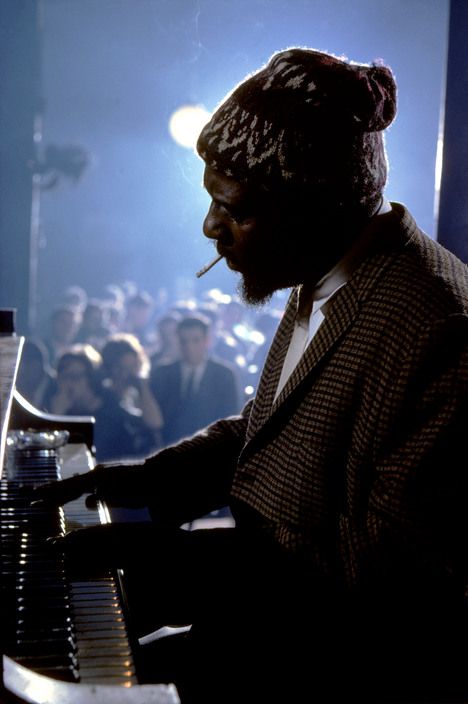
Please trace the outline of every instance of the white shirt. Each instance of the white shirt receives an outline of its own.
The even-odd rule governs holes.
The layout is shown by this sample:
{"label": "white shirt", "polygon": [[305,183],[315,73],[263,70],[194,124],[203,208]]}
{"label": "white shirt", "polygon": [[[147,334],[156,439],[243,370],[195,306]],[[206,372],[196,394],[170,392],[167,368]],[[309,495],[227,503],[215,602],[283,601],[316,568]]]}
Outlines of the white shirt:
{"label": "white shirt", "polygon": [[341,281],[342,277],[338,275],[343,273],[341,270],[336,272],[337,276],[334,276],[328,281],[333,287],[329,294],[313,299],[312,307],[309,318],[297,316],[295,323],[294,329],[284,363],[274,400],[278,397],[309,344],[317,332],[325,317],[322,309],[326,303],[341,287],[345,285],[346,281]]}
{"label": "white shirt", "polygon": [[[372,241],[368,237],[368,231],[366,227],[363,236],[359,237],[347,253],[317,284],[312,293],[308,293],[301,287],[298,300],[298,311],[293,332],[274,399],[275,402],[293,371],[325,318],[326,304],[348,281],[352,273],[361,262]],[[380,207],[373,219],[391,210],[391,205],[384,197]],[[307,315],[301,315],[301,310],[311,310]]]}

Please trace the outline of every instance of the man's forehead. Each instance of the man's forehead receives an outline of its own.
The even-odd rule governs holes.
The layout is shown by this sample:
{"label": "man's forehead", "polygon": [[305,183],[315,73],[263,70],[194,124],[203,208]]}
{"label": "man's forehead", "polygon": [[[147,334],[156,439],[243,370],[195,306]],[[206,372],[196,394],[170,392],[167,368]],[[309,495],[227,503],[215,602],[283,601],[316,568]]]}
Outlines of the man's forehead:
{"label": "man's forehead", "polygon": [[226,197],[230,199],[236,200],[245,198],[248,194],[249,190],[247,186],[226,175],[216,171],[207,165],[205,168],[203,181],[205,189],[214,197]]}
{"label": "man's forehead", "polygon": [[180,340],[183,342],[201,342],[206,340],[208,336],[208,333],[199,328],[193,327],[195,328],[188,328],[184,330],[180,330],[179,333]]}

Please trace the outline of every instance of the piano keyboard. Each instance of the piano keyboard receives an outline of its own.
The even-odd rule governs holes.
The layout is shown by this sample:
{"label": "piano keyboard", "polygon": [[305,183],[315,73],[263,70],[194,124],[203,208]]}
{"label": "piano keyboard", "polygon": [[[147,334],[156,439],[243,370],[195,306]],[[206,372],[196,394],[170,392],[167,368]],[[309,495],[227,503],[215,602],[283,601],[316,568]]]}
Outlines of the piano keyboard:
{"label": "piano keyboard", "polygon": [[0,699],[1,703],[57,704],[181,704],[174,684],[138,684],[131,645],[125,622],[119,572],[105,571],[90,578],[71,574],[64,556],[47,542],[47,538],[81,526],[94,525],[108,519],[103,505],[96,511],[87,510],[83,499],[66,504],[65,509],[51,510],[29,505],[32,485],[87,471],[94,466],[92,454],[94,418],[59,416],[41,412],[20,395],[14,387],[23,339],[2,337],[0,341]]}
{"label": "piano keyboard", "polygon": [[1,602],[4,644],[3,651],[20,664],[43,675],[70,682],[113,684],[130,687],[138,683],[116,576],[108,571],[96,578],[76,580],[68,574],[63,556],[47,542],[47,538],[60,534],[72,528],[101,522],[98,511],[89,511],[82,498],[55,510],[29,506],[28,487],[61,477],[61,450],[8,450],[5,478],[0,481],[0,540],[2,560]]}

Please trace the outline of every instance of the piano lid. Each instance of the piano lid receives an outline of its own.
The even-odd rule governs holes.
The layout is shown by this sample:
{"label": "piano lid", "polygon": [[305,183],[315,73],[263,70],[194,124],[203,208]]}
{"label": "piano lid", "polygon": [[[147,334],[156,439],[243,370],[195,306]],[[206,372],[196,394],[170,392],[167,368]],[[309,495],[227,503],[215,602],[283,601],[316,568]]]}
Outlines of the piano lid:
{"label": "piano lid", "polygon": [[6,438],[8,430],[9,419],[15,385],[22,349],[24,342],[24,337],[18,337],[11,335],[0,336],[0,433],[0,480],[2,476]]}

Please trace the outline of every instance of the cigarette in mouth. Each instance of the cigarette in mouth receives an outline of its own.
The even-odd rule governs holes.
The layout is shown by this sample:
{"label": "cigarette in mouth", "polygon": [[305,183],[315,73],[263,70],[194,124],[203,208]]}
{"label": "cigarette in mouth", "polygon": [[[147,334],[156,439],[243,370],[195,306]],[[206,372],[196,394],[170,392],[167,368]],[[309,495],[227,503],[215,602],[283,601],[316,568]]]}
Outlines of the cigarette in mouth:
{"label": "cigarette in mouth", "polygon": [[196,277],[199,278],[205,274],[223,258],[224,257],[220,254],[219,254],[210,262],[197,272],[196,273]]}

